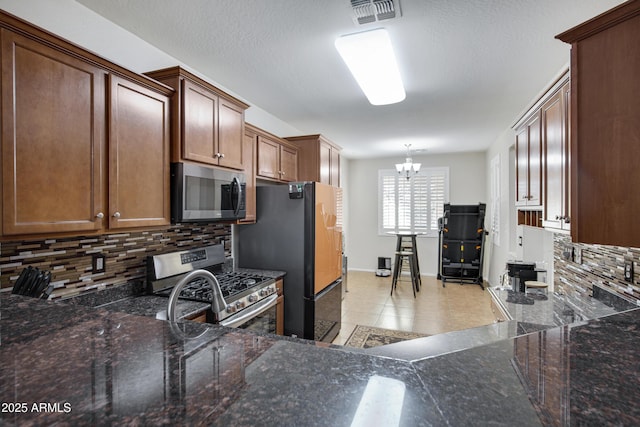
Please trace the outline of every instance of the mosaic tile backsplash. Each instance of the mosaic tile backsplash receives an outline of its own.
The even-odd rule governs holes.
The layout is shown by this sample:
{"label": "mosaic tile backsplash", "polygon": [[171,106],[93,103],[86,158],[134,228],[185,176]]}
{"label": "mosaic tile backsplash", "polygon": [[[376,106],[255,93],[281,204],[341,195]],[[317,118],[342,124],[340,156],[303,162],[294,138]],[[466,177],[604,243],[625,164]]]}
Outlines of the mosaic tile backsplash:
{"label": "mosaic tile backsplash", "polygon": [[[28,240],[4,242],[0,243],[0,288],[5,291],[12,288],[22,269],[30,265],[52,273],[52,282],[57,287],[50,298],[58,298],[71,296],[92,290],[121,285],[132,282],[144,280],[146,275],[146,256],[214,244],[224,244],[226,257],[231,257],[231,226],[224,224],[176,224],[164,229],[157,229],[146,231],[124,232],[86,237],[69,237],[40,240]],[[92,256],[96,253],[105,254],[105,272],[92,274]]]}
{"label": "mosaic tile backsplash", "polygon": [[[559,234],[554,234],[554,290],[566,293],[575,292],[591,296],[593,295],[594,284],[636,303],[640,302],[640,248],[630,248],[613,246],[572,243],[570,236]],[[624,268],[625,262],[632,262],[634,266],[634,275],[632,283],[624,280]]]}

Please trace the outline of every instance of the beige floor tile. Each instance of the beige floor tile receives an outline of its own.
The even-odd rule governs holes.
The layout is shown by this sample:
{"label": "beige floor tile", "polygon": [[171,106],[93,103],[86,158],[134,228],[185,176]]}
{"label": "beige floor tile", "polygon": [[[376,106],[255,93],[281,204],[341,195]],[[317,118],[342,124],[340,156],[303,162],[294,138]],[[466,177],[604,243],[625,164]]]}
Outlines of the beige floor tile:
{"label": "beige floor tile", "polygon": [[421,276],[422,286],[414,299],[410,282],[401,282],[390,297],[391,277],[377,277],[371,272],[350,271],[347,276],[347,291],[343,303],[343,324],[340,333],[334,343],[343,344],[350,335],[356,325],[361,325],[417,332],[431,335],[470,328],[493,323],[495,318],[490,308],[490,294],[477,285],[469,284],[447,283],[445,287],[435,277]]}

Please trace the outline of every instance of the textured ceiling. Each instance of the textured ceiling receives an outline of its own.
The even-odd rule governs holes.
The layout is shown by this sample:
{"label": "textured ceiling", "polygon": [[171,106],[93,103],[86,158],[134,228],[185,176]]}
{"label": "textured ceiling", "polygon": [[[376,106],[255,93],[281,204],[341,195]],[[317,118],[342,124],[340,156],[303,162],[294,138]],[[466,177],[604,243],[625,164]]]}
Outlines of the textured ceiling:
{"label": "textured ceiling", "polygon": [[[622,2],[613,0],[510,0],[472,1],[400,0],[402,18],[359,27],[352,22],[349,0],[109,0],[77,0],[82,4],[176,58],[192,69],[231,90],[249,102],[305,133],[322,133],[343,147],[346,157],[357,158],[396,155],[404,152],[404,144],[411,143],[413,148],[428,153],[484,150],[509,127],[544,88],[569,62],[569,46],[555,39],[555,35]],[[373,106],[369,104],[337,54],[333,42],[338,36],[376,27],[387,27],[394,44],[407,94],[406,101],[389,106]]]}

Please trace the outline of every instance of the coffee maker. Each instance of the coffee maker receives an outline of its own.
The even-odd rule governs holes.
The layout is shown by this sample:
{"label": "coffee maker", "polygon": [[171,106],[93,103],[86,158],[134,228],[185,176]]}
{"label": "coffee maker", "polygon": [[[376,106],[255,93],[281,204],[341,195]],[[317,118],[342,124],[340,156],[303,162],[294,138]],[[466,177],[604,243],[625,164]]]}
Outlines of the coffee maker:
{"label": "coffee maker", "polygon": [[517,261],[507,261],[507,272],[511,289],[515,292],[525,292],[524,283],[527,280],[537,280],[536,264],[531,262]]}

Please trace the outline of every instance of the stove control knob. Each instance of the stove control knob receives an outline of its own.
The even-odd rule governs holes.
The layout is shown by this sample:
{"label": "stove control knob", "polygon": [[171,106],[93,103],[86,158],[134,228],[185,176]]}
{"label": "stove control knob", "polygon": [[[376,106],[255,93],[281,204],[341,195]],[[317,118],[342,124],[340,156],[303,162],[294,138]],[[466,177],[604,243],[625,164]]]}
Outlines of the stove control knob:
{"label": "stove control knob", "polygon": [[259,291],[259,295],[262,297],[266,296],[267,294],[268,296],[268,288],[264,288]]}
{"label": "stove control knob", "polygon": [[240,309],[244,307],[244,302],[241,301],[237,301],[235,305],[236,309]]}
{"label": "stove control knob", "polygon": [[254,295],[250,295],[248,298],[248,300],[251,304],[252,303],[258,300],[258,296]]}
{"label": "stove control knob", "polygon": [[234,313],[236,311],[236,307],[235,307],[231,305],[227,305],[226,309],[227,313]]}

